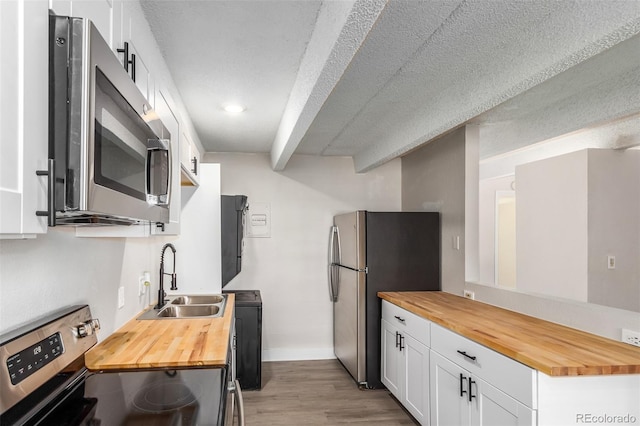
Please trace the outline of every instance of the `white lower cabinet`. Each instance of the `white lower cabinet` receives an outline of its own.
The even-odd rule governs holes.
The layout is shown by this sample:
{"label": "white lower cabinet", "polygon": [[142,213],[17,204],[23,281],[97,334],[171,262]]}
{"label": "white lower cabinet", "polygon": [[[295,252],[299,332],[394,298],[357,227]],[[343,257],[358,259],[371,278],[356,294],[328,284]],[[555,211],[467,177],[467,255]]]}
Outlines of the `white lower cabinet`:
{"label": "white lower cabinet", "polygon": [[453,426],[476,425],[493,426],[498,425],[505,426],[536,425],[536,419],[534,410],[517,401],[480,378],[475,376],[455,363],[432,351],[430,364],[431,420],[432,425]]}
{"label": "white lower cabinet", "polygon": [[536,395],[536,371],[528,367],[433,323],[431,333],[430,386],[431,400],[431,424],[445,426],[481,425],[488,426],[496,425],[531,426],[536,425],[535,399]]}
{"label": "white lower cabinet", "polygon": [[383,300],[382,316],[381,381],[414,417],[423,425],[429,424],[429,322]]}
{"label": "white lower cabinet", "polygon": [[498,352],[383,300],[382,305],[382,327],[381,368],[382,382],[404,406],[422,425],[443,426],[535,426],[564,426],[572,424],[637,424],[640,420],[640,374],[617,374],[585,376],[549,376]]}

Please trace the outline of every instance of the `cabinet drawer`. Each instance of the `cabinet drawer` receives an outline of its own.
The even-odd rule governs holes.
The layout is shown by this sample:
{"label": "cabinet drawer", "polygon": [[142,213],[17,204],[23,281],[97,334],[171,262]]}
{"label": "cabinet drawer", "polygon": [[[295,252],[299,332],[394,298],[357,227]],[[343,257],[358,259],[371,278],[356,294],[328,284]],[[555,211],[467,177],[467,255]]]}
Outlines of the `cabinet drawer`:
{"label": "cabinet drawer", "polygon": [[431,348],[445,357],[521,402],[527,406],[535,409],[537,404],[536,399],[536,371],[510,358],[436,324],[432,324],[431,331]]}
{"label": "cabinet drawer", "polygon": [[384,300],[382,302],[382,318],[402,331],[411,336],[418,341],[428,347],[430,346],[430,326],[431,322],[391,303]]}

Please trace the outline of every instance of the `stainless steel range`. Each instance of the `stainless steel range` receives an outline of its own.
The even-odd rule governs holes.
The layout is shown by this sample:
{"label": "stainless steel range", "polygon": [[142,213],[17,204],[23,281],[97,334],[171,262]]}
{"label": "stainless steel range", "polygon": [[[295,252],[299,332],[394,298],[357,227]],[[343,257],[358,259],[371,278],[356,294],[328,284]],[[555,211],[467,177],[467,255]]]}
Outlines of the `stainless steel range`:
{"label": "stainless steel range", "polygon": [[213,369],[157,370],[125,372],[89,372],[84,366],[84,353],[97,343],[96,332],[99,328],[99,321],[92,319],[89,307],[85,305],[67,308],[38,319],[29,325],[0,336],[0,425],[210,425],[225,425],[233,423],[234,416],[232,375],[228,368]]}

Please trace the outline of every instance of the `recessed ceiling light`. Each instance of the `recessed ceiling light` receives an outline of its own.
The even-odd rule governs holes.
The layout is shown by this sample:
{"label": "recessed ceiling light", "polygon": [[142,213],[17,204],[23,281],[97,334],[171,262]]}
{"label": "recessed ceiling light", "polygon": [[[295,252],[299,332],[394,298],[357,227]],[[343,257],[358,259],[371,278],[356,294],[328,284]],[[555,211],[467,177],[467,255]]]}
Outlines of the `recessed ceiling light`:
{"label": "recessed ceiling light", "polygon": [[237,104],[228,104],[223,107],[224,111],[228,112],[229,113],[239,113],[244,112],[246,108],[244,106]]}

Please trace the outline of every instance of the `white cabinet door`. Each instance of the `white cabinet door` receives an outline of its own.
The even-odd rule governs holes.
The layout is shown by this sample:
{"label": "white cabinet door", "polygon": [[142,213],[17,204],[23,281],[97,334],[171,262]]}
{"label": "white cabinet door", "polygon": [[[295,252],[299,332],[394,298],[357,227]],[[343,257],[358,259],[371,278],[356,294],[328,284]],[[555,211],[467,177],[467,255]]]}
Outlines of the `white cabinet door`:
{"label": "white cabinet door", "polygon": [[198,175],[200,164],[200,155],[199,151],[186,132],[183,132],[181,142],[180,140],[181,148],[181,157],[182,183],[184,185],[192,185],[196,186],[199,184]]}
{"label": "white cabinet door", "polygon": [[[120,48],[124,48],[124,43],[128,43],[128,60],[132,62],[128,66],[129,74],[142,94],[152,107],[155,108],[155,88],[154,79],[150,71],[150,58],[160,56],[147,23],[144,18],[140,13],[138,3],[125,1],[119,8],[121,19],[121,27],[122,35]],[[119,58],[124,59],[121,52]]]}
{"label": "white cabinet door", "polygon": [[46,199],[47,178],[36,176],[36,170],[47,168],[48,142],[48,2],[44,0],[23,1],[9,0],[0,2],[0,56],[3,60],[0,70],[0,128],[3,132],[0,147],[0,238],[21,238],[32,237],[47,231],[46,218],[36,216],[35,211],[46,210]]}
{"label": "white cabinet door", "polygon": [[386,321],[382,319],[381,365],[381,381],[398,400],[402,400],[402,386],[400,381],[403,376],[401,366],[401,353],[398,348],[399,334],[397,329]]}
{"label": "white cabinet door", "polygon": [[111,48],[114,53],[122,63],[124,59],[124,55],[117,50],[123,47],[123,3],[125,0],[112,0],[112,19],[111,42]]}
{"label": "white cabinet door", "polygon": [[472,392],[472,425],[483,426],[492,426],[496,425],[507,426],[534,426],[536,423],[535,411],[507,395],[488,383],[476,377],[472,377],[473,381],[470,392]]}
{"label": "white cabinet door", "polygon": [[[381,381],[418,422],[423,425],[429,424],[429,378],[430,370],[429,359],[430,355],[428,346],[430,331],[430,323],[387,301],[382,301],[381,339]],[[417,340],[413,334],[419,336],[423,341]]]}
{"label": "white cabinet door", "polygon": [[430,417],[432,426],[463,426],[470,425],[471,421],[471,413],[467,395],[468,378],[469,376],[467,371],[435,352],[431,350],[430,359],[430,408],[431,412]]}
{"label": "white cabinet door", "polygon": [[536,422],[536,412],[485,381],[471,374],[466,370],[436,352],[431,351],[430,374],[431,382],[430,386],[431,396],[431,424],[435,426],[453,425],[494,426],[534,426]]}
{"label": "white cabinet door", "polygon": [[403,334],[402,344],[403,362],[401,362],[404,386],[403,392],[402,403],[413,416],[423,425],[428,424],[429,418],[429,355],[429,348],[418,341],[408,334]]}
{"label": "white cabinet door", "polygon": [[135,84],[152,107],[155,107],[154,90],[153,82],[148,68],[145,62],[144,55],[140,53],[135,42],[129,40],[129,50],[130,60],[134,62],[131,66],[135,68],[129,70],[129,76],[135,76]]}

